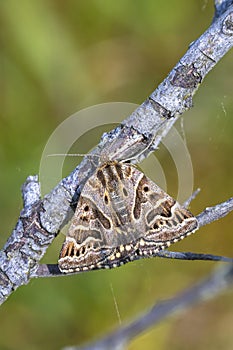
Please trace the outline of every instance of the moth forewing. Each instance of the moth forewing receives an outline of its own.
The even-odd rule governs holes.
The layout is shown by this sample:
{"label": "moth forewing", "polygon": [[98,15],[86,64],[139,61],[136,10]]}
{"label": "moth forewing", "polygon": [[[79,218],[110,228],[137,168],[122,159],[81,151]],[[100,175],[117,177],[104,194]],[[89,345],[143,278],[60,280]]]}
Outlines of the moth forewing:
{"label": "moth forewing", "polygon": [[136,259],[140,256],[153,256],[157,252],[182,239],[193,232],[198,228],[197,219],[187,209],[183,207],[136,168],[130,164],[114,161],[108,161],[97,168],[95,172],[87,181],[83,189],[65,241],[60,254],[59,267],[62,272],[69,272],[102,268],[112,268]]}

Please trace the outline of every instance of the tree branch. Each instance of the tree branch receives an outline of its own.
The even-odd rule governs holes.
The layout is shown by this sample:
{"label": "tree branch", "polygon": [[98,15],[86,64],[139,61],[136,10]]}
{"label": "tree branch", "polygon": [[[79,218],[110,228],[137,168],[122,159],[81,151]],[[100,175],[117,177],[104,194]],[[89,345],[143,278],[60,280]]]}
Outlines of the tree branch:
{"label": "tree branch", "polygon": [[[136,109],[124,122],[111,132],[103,135],[99,145],[92,153],[100,155],[100,161],[106,158],[120,160],[135,158],[134,162],[140,161],[155,149],[161,140],[167,133],[180,115],[192,107],[192,99],[204,78],[208,73],[233,45],[233,6],[230,6],[225,12],[218,16],[204,34],[190,46],[188,50],[168,76],[141,106]],[[77,198],[85,182],[95,169],[96,165],[90,162],[90,158],[86,157],[79,166],[69,176],[64,179],[48,194],[41,201],[40,197],[38,179],[32,176],[28,178],[22,189],[24,201],[24,206],[14,230],[0,253],[0,303],[4,302],[13,291],[20,286],[28,283],[38,270],[39,262],[56,235],[68,221],[72,213],[71,206]],[[140,157],[135,156],[140,153]]]}
{"label": "tree branch", "polygon": [[213,274],[198,284],[180,293],[173,298],[165,300],[156,304],[148,311],[130,323],[121,327],[101,340],[91,344],[82,347],[74,346],[63,348],[63,350],[105,350],[114,349],[123,350],[127,348],[127,344],[136,336],[143,332],[153,325],[155,325],[166,317],[178,312],[180,313],[196,303],[204,300],[213,298],[233,283],[233,266],[232,264],[220,269],[216,269]]}

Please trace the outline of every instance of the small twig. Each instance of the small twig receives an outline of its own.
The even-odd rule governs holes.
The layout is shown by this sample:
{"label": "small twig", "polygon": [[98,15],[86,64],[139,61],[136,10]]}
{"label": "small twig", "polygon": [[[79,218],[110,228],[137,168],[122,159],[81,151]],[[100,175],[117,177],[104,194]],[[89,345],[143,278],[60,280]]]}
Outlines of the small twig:
{"label": "small twig", "polygon": [[183,206],[186,208],[188,208],[190,204],[196,197],[200,192],[200,188],[198,188],[198,189],[194,191],[190,197],[183,203]]}
{"label": "small twig", "polygon": [[164,250],[157,253],[157,256],[161,258],[171,259],[188,260],[196,260],[215,261],[219,261],[224,262],[233,263],[233,258],[229,258],[229,257],[215,255],[209,254],[200,253],[186,252],[176,252],[168,251]]}
{"label": "small twig", "polygon": [[231,198],[224,202],[215,206],[206,208],[205,210],[196,217],[197,218],[199,227],[201,227],[212,222],[224,217],[225,216],[231,211],[233,210],[233,197],[231,197]]}
{"label": "small twig", "polygon": [[218,269],[211,275],[198,284],[180,293],[173,298],[157,303],[147,312],[128,324],[121,327],[104,338],[103,339],[88,345],[82,347],[74,346],[64,348],[63,350],[100,350],[119,349],[123,350],[127,348],[127,344],[136,336],[148,329],[162,320],[166,317],[176,313],[181,312],[196,303],[204,300],[213,298],[233,283],[233,264],[220,269]]}

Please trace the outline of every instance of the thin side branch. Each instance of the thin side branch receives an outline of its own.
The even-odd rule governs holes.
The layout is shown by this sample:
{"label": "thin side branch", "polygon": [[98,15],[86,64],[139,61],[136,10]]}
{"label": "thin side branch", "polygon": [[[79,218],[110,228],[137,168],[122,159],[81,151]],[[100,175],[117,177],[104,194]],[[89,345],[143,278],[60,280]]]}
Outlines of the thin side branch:
{"label": "thin side branch", "polygon": [[171,259],[186,260],[195,260],[214,261],[219,261],[224,262],[233,263],[233,258],[229,258],[224,256],[220,256],[211,254],[195,253],[191,252],[176,252],[168,251],[164,250],[157,253],[157,256],[161,258]]}
{"label": "thin side branch", "polygon": [[181,312],[195,304],[204,300],[213,298],[233,283],[233,265],[231,264],[221,269],[217,269],[213,274],[198,284],[180,293],[173,298],[157,303],[147,312],[128,324],[121,327],[101,340],[91,344],[82,347],[74,346],[64,348],[63,350],[104,350],[115,349],[122,350],[127,349],[127,345],[134,337],[139,335],[165,318],[175,313]]}
{"label": "thin side branch", "polygon": [[212,222],[224,217],[225,216],[231,211],[233,210],[233,197],[231,197],[231,198],[224,202],[213,207],[209,207],[204,210],[203,212],[198,215],[197,216],[199,227],[201,227]]}

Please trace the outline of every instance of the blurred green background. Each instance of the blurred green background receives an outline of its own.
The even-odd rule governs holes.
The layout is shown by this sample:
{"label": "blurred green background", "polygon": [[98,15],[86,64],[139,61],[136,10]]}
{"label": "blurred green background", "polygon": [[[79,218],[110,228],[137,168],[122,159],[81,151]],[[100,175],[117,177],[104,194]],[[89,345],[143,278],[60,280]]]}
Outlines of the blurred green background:
{"label": "blurred green background", "polygon": [[[1,227],[0,244],[3,245],[13,228],[22,206],[20,188],[28,174],[38,174],[41,154],[48,138],[55,128],[70,115],[83,108],[96,104],[114,101],[141,103],[164,78],[194,40],[208,27],[213,15],[212,1],[199,0],[177,1],[89,0],[85,1],[29,0],[15,1],[0,1],[1,49],[0,53],[1,71],[0,97],[1,101],[0,124],[0,176],[1,190],[0,211]],[[93,340],[135,317],[158,300],[170,297],[184,288],[197,282],[217,264],[206,262],[180,262],[153,259],[138,261],[110,271],[100,271],[60,278],[31,280],[30,284],[17,290],[0,309],[0,350],[18,350],[59,349],[64,345],[79,344]],[[192,159],[195,179],[194,187],[203,189],[192,205],[192,211],[197,214],[207,206],[211,206],[232,196],[233,188],[233,173],[232,150],[233,145],[232,56],[230,51],[221,61],[205,80],[194,99],[194,108],[183,116],[185,135]],[[233,300],[232,289],[215,299],[201,304],[178,316],[171,317],[133,341],[129,350],[150,349],[233,349]],[[222,220],[200,230],[197,234],[174,246],[173,250],[204,252],[233,256],[232,214]],[[42,262],[55,263],[64,237],[60,235],[48,251]],[[158,155],[169,172],[165,153],[161,150]],[[170,184],[169,192],[177,191]]]}

